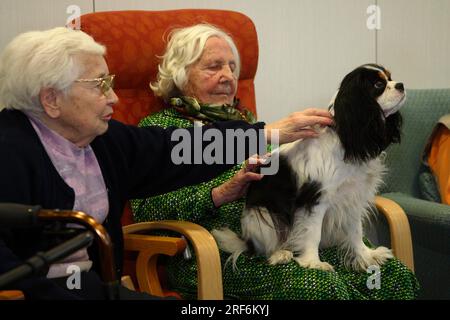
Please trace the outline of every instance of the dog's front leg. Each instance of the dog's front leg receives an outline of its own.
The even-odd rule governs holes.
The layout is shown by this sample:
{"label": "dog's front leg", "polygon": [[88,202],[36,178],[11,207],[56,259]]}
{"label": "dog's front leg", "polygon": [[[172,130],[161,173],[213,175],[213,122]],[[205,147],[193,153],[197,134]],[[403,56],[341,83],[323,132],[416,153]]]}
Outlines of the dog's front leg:
{"label": "dog's front leg", "polygon": [[303,208],[298,210],[295,215],[295,220],[293,229],[288,240],[288,246],[292,248],[294,252],[299,252],[299,256],[294,257],[294,259],[301,267],[318,269],[326,271],[334,271],[333,267],[328,262],[322,262],[319,257],[319,246],[321,239],[322,225],[324,216],[327,209],[326,205],[323,204],[315,206],[311,211],[308,211]]}
{"label": "dog's front leg", "polygon": [[[353,219],[349,219],[347,223],[344,227],[347,238],[344,242],[344,248],[345,252],[344,259],[344,265],[348,268],[360,271],[367,271],[369,266],[379,266],[385,263],[387,259],[392,258],[393,255],[390,249],[381,246],[375,249],[372,249],[366,246],[363,241],[363,231],[361,218],[355,218]],[[358,217],[358,214],[352,217]]]}

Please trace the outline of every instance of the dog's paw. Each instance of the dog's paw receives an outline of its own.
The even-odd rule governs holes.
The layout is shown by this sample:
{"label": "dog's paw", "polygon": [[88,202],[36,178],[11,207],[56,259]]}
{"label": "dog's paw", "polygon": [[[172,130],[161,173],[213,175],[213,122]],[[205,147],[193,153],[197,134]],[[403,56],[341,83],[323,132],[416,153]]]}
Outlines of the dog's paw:
{"label": "dog's paw", "polygon": [[333,266],[326,262],[323,262],[316,258],[312,259],[303,257],[295,257],[294,260],[301,266],[307,268],[317,269],[325,271],[334,271],[334,270]]}
{"label": "dog's paw", "polygon": [[272,265],[281,264],[285,264],[290,262],[293,258],[293,254],[291,251],[285,250],[277,250],[271,255],[268,261],[270,262],[268,263]]}
{"label": "dog's paw", "polygon": [[375,249],[369,251],[371,251],[372,259],[376,261],[376,263],[380,266],[384,264],[387,260],[393,258],[394,256],[391,250],[385,247],[379,246],[381,247],[379,247]]}
{"label": "dog's paw", "polygon": [[373,266],[380,266],[384,264],[387,260],[394,257],[391,250],[385,247],[380,246],[379,248],[373,249],[368,248],[360,255],[350,260],[352,260],[348,265],[353,269],[359,271],[367,271],[368,267]]}

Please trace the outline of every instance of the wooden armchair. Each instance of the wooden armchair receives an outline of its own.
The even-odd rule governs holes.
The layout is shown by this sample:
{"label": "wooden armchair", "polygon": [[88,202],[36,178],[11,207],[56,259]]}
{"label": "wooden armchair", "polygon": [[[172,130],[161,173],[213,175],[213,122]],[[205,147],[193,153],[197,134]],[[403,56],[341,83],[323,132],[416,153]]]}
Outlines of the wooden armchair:
{"label": "wooden armchair", "polygon": [[[149,82],[156,80],[158,59],[164,52],[167,35],[171,29],[206,22],[216,25],[231,34],[236,43],[241,56],[242,66],[237,95],[245,106],[256,113],[254,83],[258,60],[258,43],[256,30],[252,21],[242,13],[220,10],[187,9],[164,11],[123,11],[91,13],[81,16],[81,30],[93,36],[95,40],[107,46],[106,59],[111,73],[116,75],[116,83],[115,90],[120,100],[115,109],[114,118],[128,124],[137,124],[143,117],[160,110],[163,106],[148,87]],[[134,224],[129,206],[125,210],[123,220],[125,239],[125,248],[136,259],[136,281],[139,289],[155,295],[164,295],[169,294],[161,287],[157,261],[159,255],[171,256],[181,253],[185,249],[187,240],[191,242],[195,251],[198,264],[198,299],[223,299],[221,265],[217,245],[207,230],[193,223],[176,221],[162,221]],[[394,253],[409,267],[413,270],[411,238],[408,221],[402,210],[391,201],[378,197],[377,204],[379,211],[387,216],[390,227]],[[179,232],[185,238],[149,236],[142,233],[156,229],[164,229]],[[134,262],[125,261],[125,274],[134,270]]]}

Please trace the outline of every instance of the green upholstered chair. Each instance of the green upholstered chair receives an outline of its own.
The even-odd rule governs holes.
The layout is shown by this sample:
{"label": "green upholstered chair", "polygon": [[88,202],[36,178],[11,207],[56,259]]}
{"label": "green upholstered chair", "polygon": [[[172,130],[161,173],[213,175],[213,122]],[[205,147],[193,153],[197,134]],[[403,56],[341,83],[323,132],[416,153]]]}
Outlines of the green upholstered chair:
{"label": "green upholstered chair", "polygon": [[[389,170],[385,178],[385,185],[381,191],[381,195],[395,201],[406,212],[410,224],[413,244],[415,273],[422,287],[420,298],[431,299],[450,299],[450,206],[425,200],[421,195],[419,184],[419,176],[421,172],[421,155],[430,134],[437,120],[443,115],[450,113],[450,89],[417,89],[415,90],[407,90],[407,101],[401,110],[404,119],[401,144],[396,144],[387,149],[386,163]],[[382,233],[386,239],[387,230]],[[381,242],[389,243],[389,239]]]}

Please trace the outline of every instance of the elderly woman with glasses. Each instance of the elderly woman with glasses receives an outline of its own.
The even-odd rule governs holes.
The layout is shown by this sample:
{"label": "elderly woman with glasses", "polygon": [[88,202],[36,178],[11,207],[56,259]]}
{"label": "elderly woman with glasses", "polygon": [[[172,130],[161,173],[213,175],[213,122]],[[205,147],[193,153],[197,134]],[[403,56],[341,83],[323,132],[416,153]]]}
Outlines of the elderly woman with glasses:
{"label": "elderly woman with glasses", "polygon": [[[156,127],[140,128],[125,125],[111,119],[114,107],[118,99],[112,88],[114,76],[110,74],[104,58],[105,48],[83,32],[64,28],[56,28],[51,30],[30,32],[19,35],[6,47],[0,59],[0,148],[0,202],[40,205],[44,208],[84,211],[106,227],[114,245],[117,273],[120,277],[123,252],[123,241],[120,220],[125,203],[128,199],[154,195],[210,179],[233,165],[176,165],[170,156],[177,143],[170,138],[174,130]],[[49,266],[45,273],[21,280],[13,285],[14,289],[22,290],[27,298],[44,299],[104,299],[101,282],[96,271],[102,263],[96,251],[90,248],[81,250]],[[54,244],[42,226],[4,228],[0,223],[0,274],[21,264],[36,252],[46,250]],[[266,134],[274,129],[280,129],[280,142],[288,142],[305,136],[304,127],[316,124],[329,125],[332,121],[328,114],[320,114],[307,120],[294,116],[270,125],[259,123],[252,125],[242,121],[233,121],[202,128],[203,133],[212,127],[226,138],[225,131],[230,129],[263,130]],[[234,178],[229,195],[244,188],[250,180],[260,179],[260,175],[253,172],[242,172]],[[81,286],[70,291],[67,284],[67,274],[70,267],[76,265],[81,272]],[[146,299],[152,297],[128,291],[122,286],[119,293],[123,299]],[[193,135],[193,130],[187,129],[187,133]]]}
{"label": "elderly woman with glasses", "polygon": [[[254,121],[252,114],[240,105],[236,97],[240,66],[240,61],[238,51],[231,37],[223,31],[211,25],[200,24],[193,26],[175,30],[172,34],[159,67],[158,79],[150,85],[155,94],[167,102],[168,108],[143,119],[139,125],[144,126],[157,125],[163,127],[175,126],[185,128],[234,119],[240,119],[250,123]],[[223,264],[223,279],[224,295],[229,298],[250,299],[403,299],[414,298],[418,287],[414,275],[396,259],[391,260],[383,266],[382,273],[383,282],[380,290],[371,290],[366,285],[369,274],[350,271],[344,268],[336,248],[321,251],[322,258],[335,266],[336,272],[325,272],[321,270],[304,268],[293,261],[284,265],[268,265],[266,257],[241,255],[237,262],[237,271],[228,262],[230,255],[224,251],[220,251]],[[241,170],[240,166],[236,166],[210,181],[181,188],[173,192],[144,199],[136,199],[131,201],[135,222],[169,219],[187,220],[195,222],[210,230],[228,227],[240,234],[240,218],[246,200],[237,196],[228,197],[233,180],[228,180]],[[174,288],[187,298],[195,298],[197,283],[195,259],[184,260],[181,256],[170,260],[168,267],[169,280]],[[302,117],[307,118],[317,110],[309,109],[302,112]]]}

